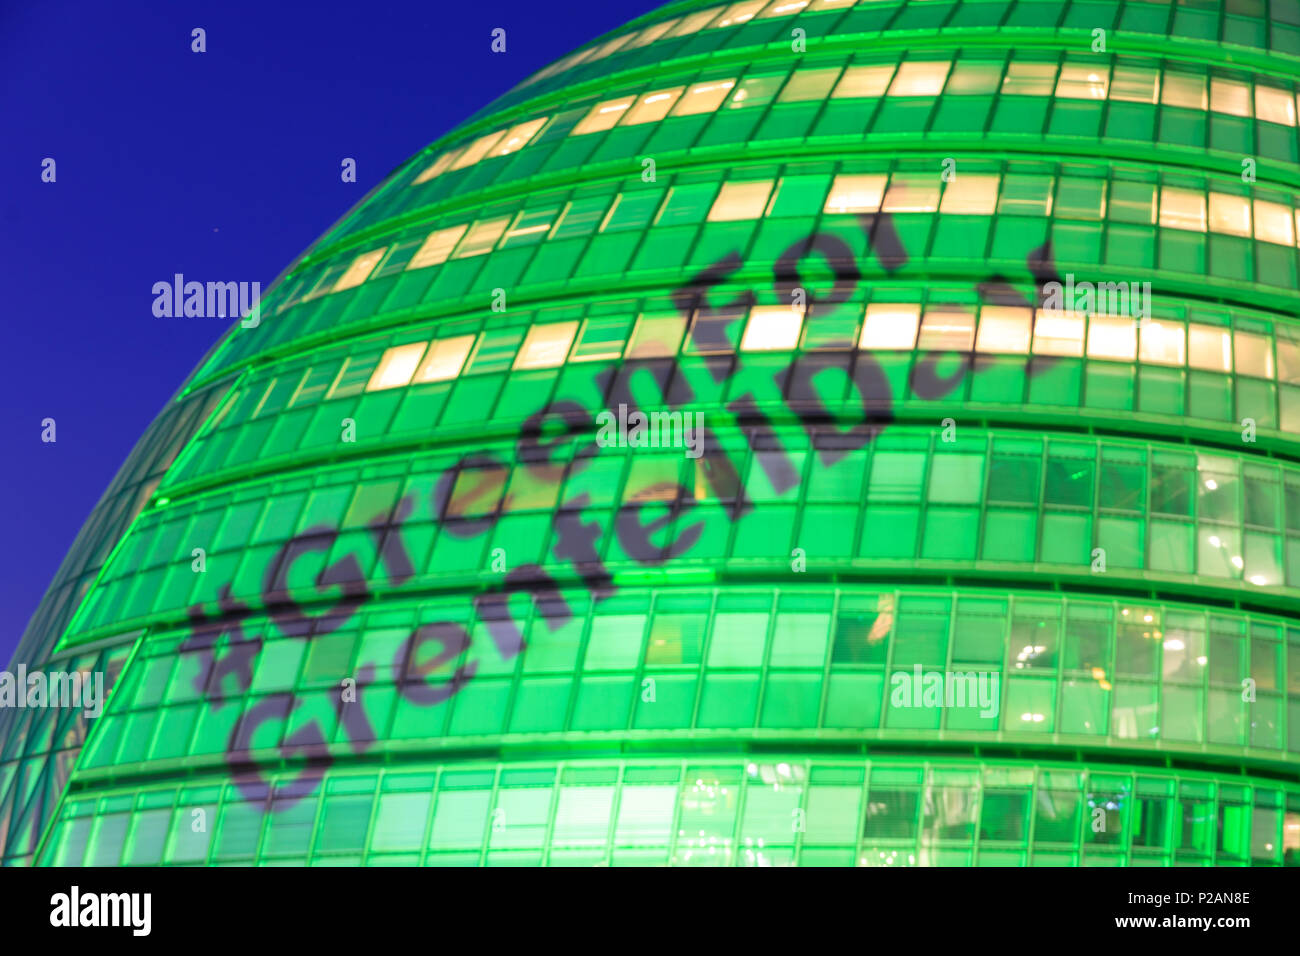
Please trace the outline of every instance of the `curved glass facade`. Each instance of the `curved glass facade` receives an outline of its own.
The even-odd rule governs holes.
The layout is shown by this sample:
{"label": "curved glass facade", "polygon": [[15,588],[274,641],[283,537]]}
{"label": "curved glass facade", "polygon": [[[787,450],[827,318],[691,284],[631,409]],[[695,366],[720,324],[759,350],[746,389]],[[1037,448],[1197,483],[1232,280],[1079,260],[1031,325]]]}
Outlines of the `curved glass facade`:
{"label": "curved glass facade", "polygon": [[958,0],[692,0],[663,7],[546,68],[404,164],[301,256],[192,374],[133,454],[78,539],[18,649],[27,669],[102,671],[114,689],[102,717],[56,708],[0,709],[0,859],[21,864],[1291,865],[1300,855],[1300,414],[1300,4],[1293,0],[1168,3]]}

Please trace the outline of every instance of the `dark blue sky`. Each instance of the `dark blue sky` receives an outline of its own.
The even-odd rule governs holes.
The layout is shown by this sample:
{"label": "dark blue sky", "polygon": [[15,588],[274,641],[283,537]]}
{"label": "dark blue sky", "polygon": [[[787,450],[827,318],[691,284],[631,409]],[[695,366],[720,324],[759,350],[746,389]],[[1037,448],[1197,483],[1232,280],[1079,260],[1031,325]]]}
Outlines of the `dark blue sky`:
{"label": "dark blue sky", "polygon": [[[224,319],[154,318],[151,286],[180,272],[198,279],[260,281],[264,289],[283,267],[397,164],[530,73],[589,39],[661,4],[657,0],[344,2],[340,0],[223,0],[203,3],[4,0],[0,4],[0,293],[6,354],[0,384],[4,540],[0,552],[0,666],[5,663],[84,520],[142,432],[224,329]],[[57,444],[40,442],[40,421],[49,416],[57,421]],[[340,182],[341,158],[357,159],[358,183]],[[489,52],[494,27],[508,31],[505,55]],[[207,30],[207,53],[190,52],[192,28]],[[57,160],[57,183],[40,182],[43,158]]]}

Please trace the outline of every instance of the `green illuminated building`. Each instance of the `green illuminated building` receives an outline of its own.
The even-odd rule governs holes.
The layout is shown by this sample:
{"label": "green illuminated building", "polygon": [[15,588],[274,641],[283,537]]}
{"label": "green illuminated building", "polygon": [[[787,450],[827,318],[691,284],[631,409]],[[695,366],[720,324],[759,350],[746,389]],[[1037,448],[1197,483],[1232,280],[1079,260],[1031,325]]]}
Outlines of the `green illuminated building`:
{"label": "green illuminated building", "polygon": [[[687,1],[648,14],[536,74],[396,170],[282,275],[251,320],[235,325],[156,420],[88,521],[18,649],[29,670],[104,670],[116,687],[102,718],[56,708],[0,711],[0,853],[6,863],[901,865],[1283,865],[1300,858],[1300,253],[1297,0],[862,0]],[[651,412],[658,446],[598,440],[602,423]]]}

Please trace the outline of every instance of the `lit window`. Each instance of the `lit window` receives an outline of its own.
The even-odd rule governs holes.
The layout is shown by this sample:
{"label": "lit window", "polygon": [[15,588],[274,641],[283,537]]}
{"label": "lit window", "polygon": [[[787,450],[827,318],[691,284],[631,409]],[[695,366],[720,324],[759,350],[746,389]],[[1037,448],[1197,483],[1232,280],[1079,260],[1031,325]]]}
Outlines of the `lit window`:
{"label": "lit window", "polygon": [[547,117],[540,117],[517,125],[508,130],[501,142],[493,145],[492,154],[496,156],[508,155],[526,146],[546,122]]}
{"label": "lit window", "polygon": [[636,100],[636,96],[629,96],[601,102],[593,106],[585,118],[577,124],[572,131],[571,135],[581,135],[611,129]]}
{"label": "lit window", "polygon": [[1217,233],[1247,237],[1251,237],[1251,223],[1250,200],[1244,197],[1212,192],[1209,195],[1209,229]]}
{"label": "lit window", "polygon": [[1159,71],[1152,68],[1117,65],[1114,69],[1108,97],[1112,100],[1153,104],[1158,103],[1159,81]]}
{"label": "lit window", "polygon": [[819,101],[827,98],[841,72],[839,67],[826,69],[802,70],[794,72],[778,97],[777,102],[782,103],[813,101]]}
{"label": "lit window", "polygon": [[590,57],[589,62],[598,60],[610,55],[629,42],[635,34],[626,34],[622,36],[616,37],[597,49],[595,53]]}
{"label": "lit window", "polygon": [[403,239],[391,246],[383,259],[369,278],[375,279],[398,273],[404,270],[408,265],[410,259],[425,240],[421,237]]}
{"label": "lit window", "polygon": [[1054,95],[1061,98],[1105,100],[1107,92],[1109,68],[1103,65],[1093,66],[1074,64],[1067,64],[1062,67]]}
{"label": "lit window", "polygon": [[975,318],[972,313],[950,309],[948,310],[927,310],[922,317],[917,348],[930,350],[968,352],[972,348],[975,330]]}
{"label": "lit window", "polygon": [[1087,342],[1087,353],[1089,358],[1106,359],[1131,362],[1135,359],[1137,352],[1137,326],[1135,321],[1127,317],[1115,316],[1094,315],[1088,323]]}
{"label": "lit window", "polygon": [[1032,312],[1029,308],[985,306],[981,309],[975,349],[979,352],[994,353],[1025,354],[1029,352]]}
{"label": "lit window", "polygon": [[1270,379],[1274,378],[1274,369],[1271,342],[1268,336],[1240,331],[1233,331],[1233,346],[1235,358],[1234,366],[1236,373],[1257,377]]}
{"label": "lit window", "polygon": [[511,226],[502,238],[502,247],[531,244],[542,240],[551,227],[559,208],[553,206],[541,207],[543,208],[521,210],[516,216]]}
{"label": "lit window", "polygon": [[464,335],[445,339],[436,340],[414,378],[414,383],[417,384],[454,379],[459,375],[475,339],[475,335]]}
{"label": "lit window", "polygon": [[730,182],[724,183],[707,217],[708,221],[726,221],[756,219],[762,216],[767,204],[773,185],[772,180],[745,182]]}
{"label": "lit window", "polygon": [[831,95],[833,99],[846,98],[877,97],[884,94],[894,71],[894,66],[851,66],[845,70],[842,77]]}
{"label": "lit window", "polygon": [[678,101],[671,115],[676,116],[694,115],[716,111],[735,84],[735,79],[724,79],[693,85]]}
{"label": "lit window", "polygon": [[622,120],[623,126],[660,121],[666,116],[682,94],[683,86],[654,92],[642,96],[633,108],[627,111]]}
{"label": "lit window", "polygon": [[710,24],[710,29],[739,25],[752,19],[765,4],[767,0],[746,0],[746,2],[734,3],[727,7],[719,17]]}
{"label": "lit window", "polygon": [[920,309],[918,305],[882,303],[868,305],[859,347],[865,349],[894,350],[911,350],[916,339],[920,316]]}
{"label": "lit window", "polygon": [[1242,117],[1250,117],[1250,90],[1247,84],[1214,76],[1210,82],[1210,109],[1215,112]]}
{"label": "lit window", "polygon": [[1141,362],[1181,367],[1186,362],[1186,342],[1184,327],[1179,323],[1148,320],[1142,324],[1140,332],[1140,358]]}
{"label": "lit window", "polygon": [[425,351],[427,343],[421,342],[390,348],[384,352],[366,387],[367,392],[405,386],[410,382]]}
{"label": "lit window", "polygon": [[483,159],[498,141],[504,138],[506,130],[499,130],[481,137],[470,144],[451,166],[451,170],[458,170],[473,165]]}
{"label": "lit window", "polygon": [[1019,62],[1009,64],[1001,89],[1002,95],[1019,95],[1043,97],[1051,95],[1057,71],[1055,63]]}
{"label": "lit window", "polygon": [[1001,61],[987,61],[963,59],[954,66],[945,91],[949,95],[990,95],[996,92],[1000,86],[1002,71]]}
{"label": "lit window", "polygon": [[357,286],[365,281],[383,256],[386,247],[382,247],[358,256],[338,280],[331,291],[337,292]]}
{"label": "lit window", "polygon": [[509,222],[507,216],[494,219],[478,221],[469,229],[464,239],[455,252],[455,258],[460,259],[474,256],[490,252],[504,232]]}
{"label": "lit window", "polygon": [[605,217],[610,203],[609,196],[593,196],[570,201],[566,206],[555,226],[550,239],[561,239],[587,235],[594,231]]}
{"label": "lit window", "polygon": [[946,186],[939,209],[940,213],[963,215],[992,215],[996,210],[1000,177],[995,175],[960,174]]}
{"label": "lit window", "polygon": [[1206,194],[1191,190],[1172,187],[1162,187],[1160,194],[1160,205],[1159,224],[1163,227],[1202,232],[1206,231]]}
{"label": "lit window", "polygon": [[809,0],[774,0],[759,14],[759,18],[767,18],[789,16],[797,13],[808,6]]}
{"label": "lit window", "polygon": [[434,231],[430,234],[406,268],[411,270],[442,263],[448,259],[452,250],[467,228],[466,223]]}
{"label": "lit window", "polygon": [[906,62],[900,65],[888,92],[889,96],[936,96],[941,91],[951,65],[947,62],[921,61],[923,62]]}
{"label": "lit window", "polygon": [[578,321],[563,322],[534,325],[530,328],[513,365],[513,369],[528,369],[551,368],[563,364],[578,327]]}
{"label": "lit window", "polygon": [[1206,78],[1167,70],[1161,93],[1161,102],[1165,105],[1205,111],[1207,109]]}
{"label": "lit window", "polygon": [[1276,374],[1279,380],[1293,384],[1300,383],[1300,342],[1293,340],[1287,332],[1279,329],[1276,342],[1278,369]]}
{"label": "lit window", "polygon": [[459,150],[451,150],[444,153],[412,182],[412,185],[417,185],[433,179],[445,172],[451,163],[459,153]]}
{"label": "lit window", "polygon": [[640,48],[654,42],[679,23],[680,18],[673,19],[656,24],[646,28],[637,35],[635,39],[629,43],[628,49]]}
{"label": "lit window", "polygon": [[784,79],[784,74],[747,77],[739,82],[735,92],[732,96],[728,105],[728,109],[740,109],[765,106],[772,101]]}
{"label": "lit window", "polygon": [[678,314],[657,315],[644,313],[639,319],[626,352],[626,358],[632,359],[668,357],[675,355],[681,342],[686,323],[686,318]]}
{"label": "lit window", "polygon": [[1081,356],[1083,351],[1084,316],[1077,312],[1036,310],[1033,343],[1033,352],[1038,355]]}
{"label": "lit window", "polygon": [[823,211],[830,213],[858,213],[879,211],[887,176],[881,175],[838,175],[834,180]]}
{"label": "lit window", "polygon": [[1256,118],[1287,126],[1296,126],[1296,103],[1290,94],[1283,90],[1265,86],[1256,86],[1255,91]]}
{"label": "lit window", "polygon": [[803,319],[803,315],[788,306],[760,306],[753,308],[741,342],[741,351],[776,350],[792,349],[797,346]]}
{"label": "lit window", "polygon": [[886,193],[881,207],[883,211],[894,213],[917,212],[933,212],[938,208],[939,200],[940,182],[937,176],[905,176],[895,175],[892,180]]}
{"label": "lit window", "polygon": [[1257,239],[1268,242],[1290,246],[1295,245],[1295,236],[1292,210],[1280,204],[1257,199],[1254,202],[1255,233]]}
{"label": "lit window", "polygon": [[1190,324],[1188,328],[1189,336],[1189,363],[1193,368],[1224,372],[1232,371],[1231,346],[1231,339],[1228,331],[1220,327],[1197,324]]}
{"label": "lit window", "polygon": [[679,26],[667,36],[672,37],[681,37],[691,35],[705,28],[709,23],[715,19],[722,8],[718,7],[714,7],[683,17]]}

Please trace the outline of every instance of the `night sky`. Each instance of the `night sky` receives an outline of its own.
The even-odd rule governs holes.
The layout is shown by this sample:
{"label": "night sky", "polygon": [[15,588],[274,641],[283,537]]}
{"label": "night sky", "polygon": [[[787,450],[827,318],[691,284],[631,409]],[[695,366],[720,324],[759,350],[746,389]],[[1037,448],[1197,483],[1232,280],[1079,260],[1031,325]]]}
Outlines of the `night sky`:
{"label": "night sky", "polygon": [[[297,255],[400,162],[542,66],[588,40],[660,5],[659,0],[592,0],[558,3],[498,0],[491,3],[244,0],[104,3],[16,0],[0,3],[0,249],[6,374],[0,379],[3,437],[4,546],[0,553],[0,663],[6,662],[80,527],[146,427],[229,323],[219,318],[154,318],[152,286],[178,272],[197,280],[270,282]],[[357,159],[357,183],[340,181],[342,158]],[[491,30],[507,30],[507,53],[490,52]],[[191,53],[191,30],[206,29],[207,52]],[[57,421],[57,443],[41,442],[41,420]],[[42,160],[55,159],[57,182],[41,182]]]}

